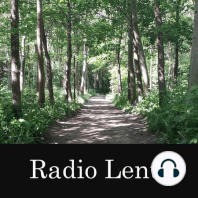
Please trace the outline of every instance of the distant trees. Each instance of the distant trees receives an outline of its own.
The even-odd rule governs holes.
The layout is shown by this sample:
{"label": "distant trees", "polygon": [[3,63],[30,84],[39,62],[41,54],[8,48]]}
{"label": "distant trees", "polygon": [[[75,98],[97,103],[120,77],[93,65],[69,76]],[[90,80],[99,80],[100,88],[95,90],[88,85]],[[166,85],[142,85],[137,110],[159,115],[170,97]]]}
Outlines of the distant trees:
{"label": "distant trees", "polygon": [[[150,1],[122,0],[116,1],[104,0],[99,3],[94,0],[86,1],[73,1],[69,0],[61,1],[43,1],[43,5],[44,9],[42,9],[42,0],[22,2],[11,0],[11,26],[6,25],[10,20],[10,13],[9,2],[0,3],[0,8],[2,11],[0,14],[0,31],[6,33],[1,38],[0,59],[0,84],[6,83],[10,87],[10,77],[11,75],[13,109],[17,117],[21,111],[21,95],[26,88],[35,89],[35,84],[38,92],[38,105],[43,106],[48,98],[53,104],[54,98],[54,86],[63,86],[66,101],[71,101],[73,92],[75,97],[79,94],[85,94],[88,89],[93,89],[106,92],[110,90],[109,86],[113,91],[121,96],[127,96],[131,105],[147,96],[150,88],[159,90],[159,105],[162,106],[165,90],[174,89],[181,81],[181,76],[188,75],[187,66],[185,70],[183,65],[187,65],[187,61],[179,54],[184,53],[188,53],[192,24],[189,16],[192,12],[193,3],[182,0],[167,3],[167,1]],[[197,60],[196,56],[197,52],[196,40],[197,30],[197,13],[195,11],[194,32],[188,88],[197,83]],[[197,9],[197,1],[195,1],[195,10]],[[20,8],[20,20],[19,18],[18,7]],[[45,91],[49,91],[49,95],[45,95]],[[149,68],[146,64],[151,63]],[[37,29],[37,34],[35,34],[35,29]],[[11,31],[11,37],[8,36]]]}

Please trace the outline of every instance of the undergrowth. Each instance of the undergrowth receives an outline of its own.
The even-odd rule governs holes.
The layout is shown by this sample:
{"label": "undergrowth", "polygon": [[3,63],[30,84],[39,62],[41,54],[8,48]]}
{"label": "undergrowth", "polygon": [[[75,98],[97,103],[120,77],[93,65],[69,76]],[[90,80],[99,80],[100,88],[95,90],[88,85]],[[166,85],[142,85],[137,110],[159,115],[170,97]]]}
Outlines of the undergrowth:
{"label": "undergrowth", "polygon": [[0,86],[0,144],[37,144],[42,142],[42,138],[47,126],[56,119],[59,119],[65,115],[71,114],[78,110],[83,104],[83,103],[87,101],[91,94],[86,94],[77,98],[75,102],[65,102],[63,89],[59,88],[54,88],[54,94],[55,100],[54,105],[51,105],[47,96],[48,94],[46,89],[46,99],[45,106],[41,108],[38,106],[37,99],[38,97],[36,92],[32,90],[25,89],[22,93],[22,115],[20,119],[15,119],[13,112],[12,114],[11,95],[12,95],[10,90],[7,90],[7,87]]}
{"label": "undergrowth", "polygon": [[157,132],[159,135],[158,143],[173,144],[193,144],[198,142],[198,86],[193,86],[190,93],[186,93],[186,88],[178,87],[170,91],[170,90],[166,92],[164,102],[162,107],[160,108],[158,104],[159,103],[158,92],[157,90],[153,90],[149,95],[135,106],[131,105],[127,100],[127,94],[122,94],[121,96],[115,95],[112,101],[116,107],[124,110],[128,113],[140,114],[146,117],[148,125],[150,131]]}

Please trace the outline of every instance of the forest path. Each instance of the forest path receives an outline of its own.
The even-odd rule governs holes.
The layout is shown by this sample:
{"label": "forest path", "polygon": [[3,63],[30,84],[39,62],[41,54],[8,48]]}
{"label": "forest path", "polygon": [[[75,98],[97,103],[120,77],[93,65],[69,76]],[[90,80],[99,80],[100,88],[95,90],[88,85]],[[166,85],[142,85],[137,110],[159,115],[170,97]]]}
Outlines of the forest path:
{"label": "forest path", "polygon": [[56,121],[52,126],[50,126],[46,132],[44,139],[44,144],[103,144],[157,144],[156,138],[155,134],[148,131],[147,128],[146,121],[141,118],[137,115],[127,114],[120,110],[114,107],[113,104],[102,95],[98,95],[90,98],[88,102],[81,108],[77,114],[69,118],[64,118],[60,121]]}

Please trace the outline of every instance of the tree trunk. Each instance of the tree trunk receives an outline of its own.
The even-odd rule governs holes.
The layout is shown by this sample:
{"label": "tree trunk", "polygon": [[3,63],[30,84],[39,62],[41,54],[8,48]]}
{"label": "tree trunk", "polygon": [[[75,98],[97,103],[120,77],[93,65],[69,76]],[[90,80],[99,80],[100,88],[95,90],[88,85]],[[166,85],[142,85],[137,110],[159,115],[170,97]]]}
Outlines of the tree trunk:
{"label": "tree trunk", "polygon": [[131,0],[132,8],[132,19],[134,32],[134,36],[137,43],[138,50],[140,63],[142,75],[143,77],[143,81],[144,95],[147,96],[148,92],[149,83],[148,76],[148,72],[146,64],[145,56],[144,54],[143,47],[139,31],[137,18],[136,1],[137,0]]}
{"label": "tree trunk", "polygon": [[45,102],[45,93],[44,89],[45,83],[44,68],[43,53],[43,49],[42,42],[43,44],[42,22],[42,0],[37,0],[37,41],[38,59],[38,83],[39,93],[38,102],[39,106],[43,106]]}
{"label": "tree trunk", "polygon": [[26,36],[24,36],[26,35],[22,36],[22,42],[21,57],[21,64],[20,79],[20,91],[24,90],[23,89],[24,82],[25,78],[25,42]]}
{"label": "tree trunk", "polygon": [[152,72],[153,62],[152,53],[152,49],[150,49],[150,55],[151,53],[150,62],[150,92],[152,89]]}
{"label": "tree trunk", "polygon": [[121,94],[122,92],[122,85],[121,78],[121,74],[120,65],[121,67],[120,60],[120,49],[122,37],[122,31],[118,41],[118,48],[116,49],[117,63],[117,69],[118,73],[117,71],[118,83],[118,93]]}
{"label": "tree trunk", "polygon": [[78,63],[77,58],[76,60],[78,50],[76,46],[74,47],[75,53],[75,59],[74,63],[75,73],[75,90],[76,96],[79,95],[79,82],[78,67]]}
{"label": "tree trunk", "polygon": [[51,103],[55,102],[54,101],[53,90],[52,78],[51,65],[50,55],[49,57],[47,42],[46,36],[44,30],[44,23],[42,18],[42,27],[43,43],[45,53],[46,61],[46,65],[47,81],[47,85],[49,92],[49,98]]}
{"label": "tree trunk", "polygon": [[74,100],[76,100],[76,74],[75,61],[76,63],[75,58],[75,54],[74,57],[74,67],[75,69],[74,74],[73,78],[74,76]]}
{"label": "tree trunk", "polygon": [[72,51],[71,35],[71,9],[70,0],[68,0],[67,3],[68,12],[67,25],[67,42],[68,40],[67,49],[67,64],[68,70],[67,74],[68,84],[68,100],[70,101],[72,100],[71,85],[71,67]]}
{"label": "tree trunk", "polygon": [[[178,38],[176,39],[175,50],[175,63],[173,69],[173,79],[175,86],[177,83],[178,70],[179,64],[179,49]],[[180,8],[179,10],[181,0],[177,0],[176,3],[176,27],[180,26],[179,25],[179,18]]]}
{"label": "tree trunk", "polygon": [[86,78],[87,63],[87,48],[85,43],[84,46],[84,57],[83,68],[82,72],[81,85],[80,91],[83,96],[85,92],[85,88],[86,86],[85,85],[86,81],[85,76]]}
{"label": "tree trunk", "polygon": [[129,87],[128,96],[129,102],[133,105],[135,103],[136,97],[136,90],[135,79],[135,75],[133,63],[133,29],[132,20],[131,9],[129,14],[130,20],[128,20],[128,79],[128,89]]}
{"label": "tree trunk", "polygon": [[198,87],[198,57],[197,59],[198,51],[198,0],[195,0],[195,6],[194,23],[193,36],[192,45],[191,58],[190,69],[188,81],[188,91],[190,91],[190,90],[193,85],[197,85]]}
{"label": "tree trunk", "polygon": [[11,37],[11,75],[12,93],[12,102],[13,112],[15,115],[15,117],[19,118],[21,114],[21,101],[20,82],[20,69],[19,50],[19,29],[18,31],[19,23],[19,17],[18,4],[18,0],[12,0],[11,3],[11,32],[12,30]]}
{"label": "tree trunk", "polygon": [[133,47],[134,53],[134,61],[136,73],[137,79],[138,95],[138,101],[141,101],[142,99],[143,93],[142,78],[141,70],[140,68],[139,57],[137,45],[137,43],[134,39],[133,45],[135,46]]}
{"label": "tree trunk", "polygon": [[64,66],[64,73],[63,77],[64,75],[63,85],[65,92],[65,99],[68,103],[68,97],[69,99],[68,94],[69,96],[68,91],[68,67],[67,62]]}
{"label": "tree trunk", "polygon": [[8,61],[7,60],[5,65],[4,67],[4,63],[0,61],[0,84],[1,84],[3,79],[5,66],[7,68]]}
{"label": "tree trunk", "polygon": [[[159,95],[159,102],[160,108],[162,105],[164,96],[165,88],[165,84],[164,67],[164,51],[163,40],[163,36],[162,32],[158,32],[157,40],[158,56],[158,77]],[[161,26],[162,22],[160,14],[160,10],[159,6],[158,1],[155,1],[155,11],[156,27],[157,27]]]}

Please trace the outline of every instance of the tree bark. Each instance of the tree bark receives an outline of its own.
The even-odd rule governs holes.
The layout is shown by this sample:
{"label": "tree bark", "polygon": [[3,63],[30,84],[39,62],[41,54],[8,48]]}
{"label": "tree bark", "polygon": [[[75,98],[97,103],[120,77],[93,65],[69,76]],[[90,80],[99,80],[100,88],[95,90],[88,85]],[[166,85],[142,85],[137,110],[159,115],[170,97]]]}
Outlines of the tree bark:
{"label": "tree bark", "polygon": [[75,90],[76,96],[79,95],[79,81],[78,66],[78,62],[76,58],[78,53],[78,50],[76,46],[74,47],[75,55],[74,67],[75,69]]}
{"label": "tree bark", "polygon": [[68,91],[68,67],[67,62],[64,66],[64,73],[63,77],[64,77],[63,81],[63,85],[65,92],[65,99],[68,103],[68,97],[69,99],[68,94],[69,96]]}
{"label": "tree bark", "polygon": [[191,58],[190,69],[188,81],[188,91],[190,91],[190,90],[193,85],[197,85],[198,87],[198,57],[197,59],[198,53],[198,0],[195,0],[195,6],[194,23],[193,36],[192,43]]}
{"label": "tree bark", "polygon": [[55,102],[54,101],[53,90],[52,78],[51,65],[50,55],[49,57],[47,42],[46,36],[44,30],[44,23],[42,18],[42,28],[43,40],[43,44],[45,53],[46,61],[46,65],[47,81],[47,85],[49,92],[49,98],[51,103]]}
{"label": "tree bark", "polygon": [[83,68],[82,73],[81,84],[80,91],[83,96],[85,92],[85,88],[86,86],[85,85],[86,81],[85,76],[86,78],[87,63],[87,48],[85,42],[84,45],[84,55]]}
{"label": "tree bark", "polygon": [[75,67],[74,76],[74,102],[76,99],[76,74],[75,61],[76,63],[75,58],[75,54],[74,57],[74,69]]}
{"label": "tree bark", "polygon": [[[163,33],[159,31],[158,34],[157,39],[158,57],[158,77],[159,95],[159,104],[161,108],[163,102],[165,89],[165,84],[164,67],[164,54],[163,37]],[[160,14],[160,10],[159,6],[158,1],[155,1],[155,12],[156,26],[157,28],[162,25],[162,22]]]}
{"label": "tree bark", "polygon": [[70,0],[68,0],[67,3],[68,12],[67,25],[67,42],[68,40],[67,49],[67,65],[68,69],[67,76],[68,84],[67,82],[68,86],[68,100],[70,101],[72,100],[71,85],[71,67],[72,51],[71,35],[71,9]]}
{"label": "tree bark", "polygon": [[26,36],[24,36],[26,35],[22,36],[22,43],[21,58],[21,64],[20,79],[20,91],[24,90],[23,89],[24,82],[25,78],[25,44]]}
{"label": "tree bark", "polygon": [[132,20],[134,32],[134,36],[137,43],[138,50],[140,63],[141,69],[143,80],[144,95],[147,96],[148,92],[149,82],[148,76],[148,72],[146,64],[145,56],[144,54],[143,47],[139,31],[137,17],[136,0],[131,0],[132,8]]}
{"label": "tree bark", "polygon": [[133,47],[134,53],[134,61],[136,74],[137,80],[138,96],[138,101],[141,101],[142,100],[143,92],[142,80],[142,76],[140,66],[139,57],[137,45],[137,43],[134,39],[133,45],[135,46]]}
{"label": "tree bark", "polygon": [[44,67],[43,54],[43,47],[42,42],[43,44],[43,40],[42,35],[43,37],[42,28],[42,0],[37,0],[37,42],[38,60],[38,83],[39,93],[38,102],[39,106],[43,106],[45,102],[45,93],[44,89],[45,83]]}
{"label": "tree bark", "polygon": [[[122,37],[122,31],[118,40],[118,48],[116,50],[117,64],[117,70],[118,84],[118,93],[121,94],[122,92],[122,85],[121,76],[121,72],[120,65],[121,67],[120,60],[120,49]],[[121,26],[120,30],[122,28]]]}
{"label": "tree bark", "polygon": [[132,106],[135,102],[136,98],[136,92],[135,75],[133,61],[133,31],[132,18],[131,9],[129,14],[130,20],[128,20],[128,79],[128,89],[129,87],[128,95],[128,99],[131,105],[132,103]]}
{"label": "tree bark", "polygon": [[[178,38],[176,38],[175,51],[175,63],[173,69],[173,81],[176,86],[177,83],[178,70],[179,64],[179,47]],[[180,26],[179,25],[179,20],[180,18],[179,19],[180,8],[179,10],[181,0],[177,0],[176,3],[176,27]]]}
{"label": "tree bark", "polygon": [[11,75],[12,93],[12,102],[13,112],[15,115],[15,117],[19,118],[21,114],[22,110],[21,109],[21,101],[20,82],[20,69],[19,50],[19,29],[18,31],[19,23],[19,17],[18,4],[18,0],[12,0],[11,3],[11,31],[12,29],[11,38]]}

